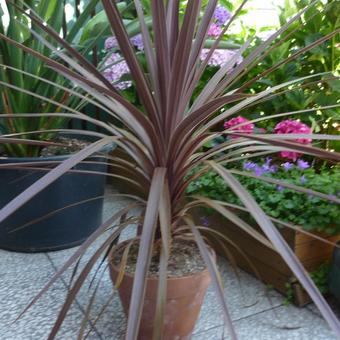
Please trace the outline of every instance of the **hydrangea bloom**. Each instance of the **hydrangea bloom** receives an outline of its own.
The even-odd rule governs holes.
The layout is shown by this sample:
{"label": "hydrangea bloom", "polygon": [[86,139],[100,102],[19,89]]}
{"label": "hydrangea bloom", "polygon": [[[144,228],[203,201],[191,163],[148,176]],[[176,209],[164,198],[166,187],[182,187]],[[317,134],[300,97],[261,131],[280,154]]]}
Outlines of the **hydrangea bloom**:
{"label": "hydrangea bloom", "polygon": [[143,51],[144,49],[144,44],[142,34],[138,34],[136,35],[130,39],[131,42],[138,50]]}
{"label": "hydrangea bloom", "polygon": [[[300,122],[296,120],[284,120],[276,125],[274,129],[274,132],[280,134],[287,134],[291,133],[300,134],[298,133],[304,134],[308,134],[312,133],[312,131],[310,127],[305,124]],[[288,151],[285,151],[280,153],[281,157],[293,160],[294,161],[299,157],[302,155],[300,153]],[[299,138],[295,140],[295,141],[302,144],[309,144],[313,141],[312,140],[308,138]]]}
{"label": "hydrangea bloom", "polygon": [[[213,53],[209,61],[208,60],[208,65],[212,66],[221,67],[228,63],[234,56],[237,52],[232,50],[222,49],[216,49]],[[208,55],[210,50],[208,49],[202,49],[200,56],[201,61],[204,61]],[[240,64],[243,60],[242,56],[239,56],[235,61],[235,65],[236,65]],[[228,71],[227,69],[227,72],[231,70],[232,69],[234,65],[232,65]]]}
{"label": "hydrangea bloom", "polygon": [[[138,34],[131,38],[130,39],[131,43],[139,50],[141,51],[144,50],[144,45],[143,41],[142,34]],[[105,40],[104,46],[105,50],[109,51],[110,50],[119,46],[118,43],[118,42],[115,36],[111,36]]]}
{"label": "hydrangea bloom", "polygon": [[231,17],[232,16],[230,12],[224,7],[222,6],[217,6],[214,14],[214,18],[216,19],[217,24],[221,26],[226,24]]}
{"label": "hydrangea bloom", "polygon": [[115,87],[121,90],[123,90],[131,86],[133,82],[129,81],[123,81],[119,82],[120,78],[125,74],[129,74],[130,72],[129,68],[125,60],[118,61],[123,57],[118,53],[112,53],[107,59],[104,64],[106,68],[105,69],[103,73],[106,79],[113,83],[115,83]]}
{"label": "hydrangea bloom", "polygon": [[209,28],[208,32],[208,36],[216,38],[216,37],[220,37],[219,36],[222,32],[222,28],[218,25],[216,23],[212,23]]}
{"label": "hydrangea bloom", "polygon": [[111,36],[113,37],[110,37],[106,39],[104,45],[106,51],[107,49],[107,51],[112,49],[116,47],[118,47],[118,43],[117,40],[115,36]]}
{"label": "hydrangea bloom", "polygon": [[[241,133],[252,134],[254,129],[254,124],[250,123],[235,127],[237,125],[244,123],[249,122],[249,120],[241,116],[239,116],[229,120],[224,123],[224,128],[229,130],[241,132]],[[231,138],[238,138],[238,136],[235,136],[231,135]]]}

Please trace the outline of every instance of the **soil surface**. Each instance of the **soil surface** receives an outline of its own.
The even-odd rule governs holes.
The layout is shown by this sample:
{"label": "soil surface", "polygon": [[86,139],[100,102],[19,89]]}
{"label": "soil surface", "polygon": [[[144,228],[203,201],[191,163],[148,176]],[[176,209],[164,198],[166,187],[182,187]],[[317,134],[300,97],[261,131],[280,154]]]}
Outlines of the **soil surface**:
{"label": "soil surface", "polygon": [[[206,267],[205,263],[195,242],[183,240],[174,239],[172,244],[168,266],[168,277],[178,277],[190,275],[203,271]],[[136,242],[131,245],[129,252],[128,259],[126,264],[125,271],[130,274],[134,274],[138,255],[139,243]],[[154,244],[152,257],[148,275],[148,277],[153,277],[158,275],[159,269],[159,264],[160,250],[159,246],[155,245]],[[121,247],[114,253],[113,260],[114,264],[119,267],[125,247]]]}
{"label": "soil surface", "polygon": [[54,142],[66,145],[64,146],[49,146],[45,147],[41,150],[40,157],[48,157],[62,155],[67,155],[78,152],[90,144],[90,142],[76,139],[72,138],[60,137],[58,138],[53,140],[53,143]]}

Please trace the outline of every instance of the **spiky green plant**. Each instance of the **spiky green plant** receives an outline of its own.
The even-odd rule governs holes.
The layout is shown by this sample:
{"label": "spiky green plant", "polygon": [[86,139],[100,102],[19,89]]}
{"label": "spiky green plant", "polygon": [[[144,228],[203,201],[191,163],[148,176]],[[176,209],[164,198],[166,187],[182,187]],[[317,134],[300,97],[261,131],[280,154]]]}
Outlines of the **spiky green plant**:
{"label": "spiky green plant", "polygon": [[[266,215],[252,197],[237,180],[234,174],[242,175],[242,171],[234,170],[235,166],[241,159],[274,153],[280,150],[292,150],[334,161],[340,160],[340,154],[296,143],[295,138],[310,138],[318,140],[340,140],[337,136],[321,135],[286,134],[282,135],[238,133],[226,130],[220,133],[210,132],[213,127],[242,110],[284,92],[317,80],[323,75],[312,75],[270,87],[254,95],[249,90],[252,84],[262,77],[262,73],[235,89],[235,84],[255,65],[261,61],[272,49],[282,44],[281,35],[290,25],[298,20],[313,3],[296,14],[281,28],[251,52],[242,62],[227,73],[228,66],[222,67],[208,82],[195,101],[191,103],[192,94],[207,65],[209,59],[221,37],[214,43],[207,57],[202,63],[199,58],[218,0],[205,1],[204,11],[200,0],[188,0],[183,17],[179,18],[179,0],[167,1],[151,0],[152,24],[151,33],[146,25],[141,0],[134,1],[144,42],[147,69],[141,68],[114,0],[101,0],[107,17],[131,72],[131,76],[138,93],[142,108],[131,105],[114,86],[105,82],[80,54],[32,12],[24,14],[34,22],[32,28],[36,37],[63,60],[63,64],[0,33],[0,38],[8,44],[32,55],[86,92],[86,99],[100,108],[107,111],[111,118],[106,121],[91,120],[105,131],[97,141],[58,165],[0,210],[0,221],[4,220],[32,197],[74,166],[99,150],[103,145],[114,142],[129,155],[129,159],[116,157],[112,166],[121,167],[140,182],[132,181],[130,176],[121,175],[124,179],[146,189],[146,196],[130,196],[134,203],[116,213],[103,223],[74,254],[32,302],[33,303],[53,284],[68,267],[75,263],[86,250],[104,231],[111,230],[74,282],[49,337],[54,338],[69,308],[86,277],[101,255],[110,252],[113,242],[126,227],[127,223],[116,222],[132,207],[141,206],[141,213],[137,217],[141,223],[140,244],[125,339],[132,340],[137,338],[145,291],[147,274],[154,242],[161,241],[158,302],[154,338],[161,338],[166,287],[167,263],[174,234],[189,233],[196,242],[209,270],[225,316],[232,338],[236,339],[216,267],[201,233],[204,228],[194,223],[190,213],[192,209],[200,205],[209,205],[255,238],[278,252],[307,291],[336,335],[340,337],[340,323],[278,230],[272,219]],[[229,209],[228,202],[221,202],[202,197],[185,197],[185,190],[193,179],[212,168],[239,197],[244,209],[250,212],[264,233],[259,233]],[[268,74],[288,62],[339,33],[338,29],[296,52],[264,72]],[[201,146],[221,133],[240,137],[230,139],[210,150],[204,151]],[[64,107],[65,113],[55,113],[56,117],[63,114],[82,120],[89,120],[85,114]],[[320,193],[280,181],[279,185],[326,198]],[[58,50],[44,39],[45,32],[64,49]],[[0,142],[19,144],[19,139],[4,135]],[[244,0],[226,27],[225,32],[247,1]],[[280,113],[285,116],[315,110],[310,109],[302,111]],[[251,45],[249,40],[240,50],[239,54]],[[332,202],[340,203],[339,198],[329,197]],[[69,90],[72,95],[79,97],[79,93]],[[15,118],[10,113],[2,118]],[[193,174],[189,175],[193,169],[200,169]],[[285,222],[286,227],[297,228]],[[110,228],[116,223],[116,228]]]}
{"label": "spiky green plant", "polygon": [[[81,98],[71,95],[66,89],[72,89],[70,82],[56,71],[44,66],[43,61],[1,40],[0,45],[0,114],[29,113],[54,113],[63,112],[65,108],[71,109],[78,110],[86,104]],[[62,35],[69,43],[76,46],[86,54],[91,49],[92,41],[83,40],[79,46],[77,35],[80,29],[89,18],[99,0],[91,0],[87,2],[82,14],[71,23],[66,22],[65,11],[66,0],[30,0],[26,4],[33,8],[35,13],[55,31]],[[21,0],[17,0],[13,2],[18,8],[9,5],[0,6],[0,18],[4,15],[0,23],[0,32],[10,38],[15,40],[47,57],[51,56],[51,49],[34,35],[36,30],[50,44],[56,49],[58,45],[53,39],[41,31],[33,24],[30,30],[30,19],[21,11],[25,8]],[[42,141],[52,136],[55,132],[62,131],[67,125],[68,117],[47,115],[34,119],[27,117],[2,119],[0,125],[0,134],[11,134]],[[25,157],[38,156],[42,143],[34,144],[4,144],[3,146],[8,156]],[[58,60],[58,51],[53,54],[53,60]],[[43,101],[45,97],[50,98],[49,102]],[[4,20],[7,16],[9,21]]]}

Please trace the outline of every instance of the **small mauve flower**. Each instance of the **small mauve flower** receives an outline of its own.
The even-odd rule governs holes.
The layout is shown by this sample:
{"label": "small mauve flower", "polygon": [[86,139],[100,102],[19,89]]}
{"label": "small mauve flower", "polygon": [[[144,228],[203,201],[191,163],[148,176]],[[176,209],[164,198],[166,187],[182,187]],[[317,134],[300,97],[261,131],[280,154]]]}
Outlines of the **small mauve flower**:
{"label": "small mauve flower", "polygon": [[[208,65],[218,67],[222,67],[228,63],[234,56],[237,52],[233,50],[221,49],[215,49],[213,53],[208,62]],[[201,50],[200,59],[202,61],[204,61],[207,57],[208,55],[210,50],[205,48]],[[243,57],[239,56],[235,61],[234,65],[231,65],[229,69],[228,68],[227,73],[231,71],[232,70],[234,66],[239,64],[243,61]]]}
{"label": "small mauve flower", "polygon": [[301,184],[305,184],[307,181],[306,177],[304,175],[300,177],[300,180]]}
{"label": "small mauve flower", "polygon": [[274,165],[272,165],[271,167],[270,165],[269,172],[274,173],[276,173],[278,169],[278,166]]}
{"label": "small mauve flower", "polygon": [[137,35],[131,38],[130,40],[131,42],[138,50],[143,51],[144,49],[144,44],[142,34],[137,34]]}
{"label": "small mauve flower", "polygon": [[256,168],[255,166],[254,171],[255,175],[259,177],[263,175],[265,172],[262,167],[256,165]]}
{"label": "small mauve flower", "polygon": [[219,25],[224,25],[228,22],[232,15],[225,7],[221,6],[217,6],[214,15],[214,17]]}
{"label": "small mauve flower", "polygon": [[[289,120],[289,119],[281,122],[276,125],[274,129],[274,132],[278,134],[310,134],[312,133],[312,129],[308,126],[307,125],[296,120]],[[281,157],[289,159],[296,161],[297,158],[301,156],[301,154],[296,152],[286,151],[280,153]],[[306,144],[310,144],[313,140],[309,138],[299,138],[295,140],[297,143]]]}
{"label": "small mauve flower", "polygon": [[266,172],[270,172],[270,168],[272,167],[267,164],[263,164],[262,167],[263,171]]}
{"label": "small mauve flower", "polygon": [[279,185],[278,185],[276,189],[277,189],[278,192],[282,192],[285,188],[283,186]]}
{"label": "small mauve flower", "polygon": [[271,161],[272,163],[272,158],[270,157],[266,157],[266,161],[265,164],[270,165]]}
{"label": "small mauve flower", "polygon": [[245,162],[243,165],[243,169],[246,170],[250,171],[255,169],[256,165],[257,166],[255,163],[251,162]]}
{"label": "small mauve flower", "polygon": [[272,158],[268,157],[267,156],[266,161],[262,166],[262,168],[264,171],[265,172],[275,173],[277,170],[278,169],[276,165],[272,165],[270,164],[272,160]]}
{"label": "small mauve flower", "polygon": [[106,39],[104,44],[105,50],[110,50],[114,48],[118,47],[118,43],[116,38],[117,37],[113,36],[111,37],[110,37]]}
{"label": "small mauve flower", "polygon": [[286,162],[282,164],[282,168],[283,167],[285,171],[288,171],[294,167],[294,164],[290,162]]}
{"label": "small mauve flower", "polygon": [[222,32],[222,28],[216,24],[214,23],[212,23],[209,28],[208,33],[207,33],[209,37],[212,37],[216,38],[220,36]]}
{"label": "small mauve flower", "polygon": [[300,158],[297,162],[297,165],[300,170],[304,170],[309,168],[310,166],[308,162],[301,159]]}
{"label": "small mauve flower", "polygon": [[[241,126],[236,126],[243,123],[249,122],[249,120],[241,116],[239,116],[229,120],[224,123],[224,128],[227,130],[237,131],[243,133],[248,134],[252,134],[254,129],[254,124],[251,123],[245,124]],[[238,138],[238,136],[235,136],[231,135],[231,138]]]}
{"label": "small mauve flower", "polygon": [[209,221],[207,217],[201,217],[200,219],[203,225],[204,226],[208,227],[209,225]]}

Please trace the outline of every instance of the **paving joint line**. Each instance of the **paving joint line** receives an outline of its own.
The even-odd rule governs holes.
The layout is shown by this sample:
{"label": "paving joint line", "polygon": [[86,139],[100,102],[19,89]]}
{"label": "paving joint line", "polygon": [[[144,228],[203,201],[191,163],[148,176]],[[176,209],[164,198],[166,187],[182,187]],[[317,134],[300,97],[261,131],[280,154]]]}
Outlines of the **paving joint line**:
{"label": "paving joint line", "polygon": [[[96,327],[92,322],[91,320],[88,320],[89,326],[91,327],[91,331],[95,333],[98,337],[99,340],[104,340],[100,333]],[[86,315],[86,313],[84,309],[80,303],[79,302],[77,296],[75,299],[75,302],[78,308],[85,317]],[[56,273],[59,270],[47,252],[46,254],[45,254],[52,266]],[[61,275],[60,279],[65,287],[68,292],[69,290],[69,286],[63,277]]]}
{"label": "paving joint line", "polygon": [[[242,317],[232,320],[233,324],[235,322],[238,322],[252,317],[263,313],[272,310],[276,309],[280,307],[284,306],[283,302],[282,304],[266,309],[263,310],[247,316]],[[193,333],[193,335],[198,335],[203,334],[214,329],[215,329],[226,326],[224,324],[220,324],[198,332],[197,333]]]}

